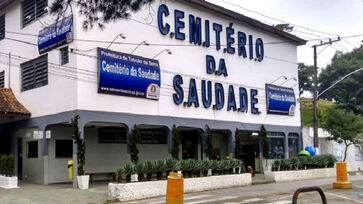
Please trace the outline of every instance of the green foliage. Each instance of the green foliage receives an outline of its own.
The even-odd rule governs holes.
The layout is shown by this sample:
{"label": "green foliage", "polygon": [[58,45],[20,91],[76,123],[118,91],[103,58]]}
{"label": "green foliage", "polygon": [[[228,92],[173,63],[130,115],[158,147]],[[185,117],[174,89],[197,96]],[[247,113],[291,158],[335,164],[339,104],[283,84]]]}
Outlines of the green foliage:
{"label": "green foliage", "polygon": [[144,162],[138,162],[134,167],[135,174],[136,173],[140,175],[146,174],[147,172],[146,167]]}
{"label": "green foliage", "polygon": [[282,31],[289,32],[289,33],[293,31],[294,26],[291,25],[287,23],[288,24],[280,24],[274,25],[274,27]]}
{"label": "green foliage", "polygon": [[215,158],[216,155],[214,149],[212,142],[212,134],[210,129],[208,125],[206,125],[206,146],[207,144],[206,152],[205,152],[208,158],[210,159]]}
{"label": "green foliage", "polygon": [[263,149],[263,157],[267,159],[269,159],[270,155],[270,146],[268,142],[267,136],[267,132],[264,125],[262,125],[261,128],[260,133],[262,137]]}
{"label": "green foliage", "polygon": [[172,140],[173,144],[171,153],[173,158],[179,160],[180,145],[181,141],[180,135],[175,125],[173,125],[172,132],[172,136],[173,136]]}
{"label": "green foliage", "polygon": [[135,166],[138,163],[139,159],[138,155],[139,151],[137,145],[138,142],[139,144],[140,132],[139,127],[138,129],[136,125],[133,126],[135,127],[131,130],[131,134],[128,137],[128,144],[130,151],[131,161]]}
{"label": "green foliage", "polygon": [[84,140],[81,136],[78,125],[78,122],[80,118],[79,115],[76,115],[72,120],[71,118],[72,131],[73,129],[72,138],[74,139],[77,146],[77,156],[78,174],[80,176],[85,174],[84,170],[85,160],[85,153],[86,149]]}
{"label": "green foliage", "polygon": [[[308,126],[312,127],[313,125],[313,100],[310,98],[302,98],[300,99],[301,117],[301,122],[303,126]],[[318,118],[319,124],[318,122],[319,127],[323,127],[327,118],[327,108],[334,106],[334,103],[330,101],[322,100],[318,100]]]}
{"label": "green foliage", "polygon": [[164,160],[156,160],[154,163],[154,168],[155,172],[161,172],[166,170],[166,161]]}
{"label": "green foliage", "polygon": [[123,168],[124,174],[129,176],[135,173],[135,171],[134,166],[133,166],[130,164],[126,164]]}
{"label": "green foliage", "polygon": [[115,173],[117,182],[119,182],[120,183],[124,177],[125,176],[124,169],[122,168],[118,168],[120,169],[117,169],[113,172]]}
{"label": "green foliage", "polygon": [[[363,77],[363,71],[359,71],[346,78],[324,93],[321,97],[322,98],[332,101],[333,99],[337,102],[339,107],[342,108],[353,111],[357,114],[363,114],[363,85],[362,81]],[[344,76],[358,69],[363,67],[363,47],[355,49],[349,53],[345,53],[337,52],[333,58],[331,63],[326,68],[322,70],[319,76],[319,90],[324,90],[340,79]]]}
{"label": "green foliage", "polygon": [[153,161],[145,161],[145,173],[147,174],[156,172],[155,171],[155,166]]}
{"label": "green foliage", "polygon": [[333,140],[337,142],[343,142],[345,145],[345,155],[343,161],[347,160],[346,159],[347,151],[349,146],[354,144],[357,145],[363,143],[363,116],[354,114],[352,111],[348,111],[332,107],[328,109],[328,113],[327,120],[324,127],[331,135],[331,137],[327,139]]}
{"label": "green foliage", "polygon": [[55,0],[50,7],[50,13],[54,15],[61,16],[68,10],[72,11],[72,5],[76,5],[80,15],[84,16],[83,25],[83,29],[93,28],[94,25],[98,25],[99,28],[104,28],[104,23],[112,22],[121,19],[127,19],[130,15],[131,12],[136,12],[140,10],[142,6],[146,5],[146,4],[150,5],[154,0],[121,1],[97,0]]}
{"label": "green foliage", "polygon": [[310,156],[306,156],[294,157],[287,159],[281,159],[275,160],[272,166],[272,170],[275,171],[294,170],[303,169],[307,168],[305,169],[324,168],[329,168],[333,167],[336,160],[334,156],[332,155],[317,155],[312,157]]}
{"label": "green foliage", "polygon": [[243,154],[242,138],[240,137],[242,137],[240,133],[236,127],[235,134],[235,142],[234,157],[240,159],[242,158]]}
{"label": "green foliage", "polygon": [[303,64],[305,63],[300,63],[298,64],[299,82],[299,93],[300,97],[301,95],[304,91],[313,92],[313,84],[314,70],[314,66],[310,66]]}
{"label": "green foliage", "polygon": [[176,168],[176,166],[178,162],[178,160],[171,158],[165,160],[166,170],[168,171],[175,170]]}
{"label": "green foliage", "polygon": [[7,154],[3,154],[1,155],[0,156],[0,175],[4,175],[8,177],[14,176],[15,174],[15,156],[13,154],[5,155]]}

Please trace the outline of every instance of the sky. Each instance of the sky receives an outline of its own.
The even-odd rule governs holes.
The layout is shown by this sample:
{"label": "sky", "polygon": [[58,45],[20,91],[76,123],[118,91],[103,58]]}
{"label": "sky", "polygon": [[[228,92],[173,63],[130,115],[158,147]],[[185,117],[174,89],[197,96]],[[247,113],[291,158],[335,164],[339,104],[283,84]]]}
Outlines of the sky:
{"label": "sky", "polygon": [[[363,44],[363,0],[206,0],[212,3],[222,6],[258,20],[267,24],[272,25],[280,24],[284,22],[295,25],[293,34],[306,40],[313,39],[331,38],[332,40],[337,39],[337,36],[348,36],[362,34],[358,37],[344,38],[340,41],[329,46],[322,46],[318,47],[318,67],[324,68],[331,63],[331,60],[337,50],[341,51],[344,53],[349,52]],[[298,62],[302,62],[308,65],[313,65],[313,50],[312,45],[321,43],[319,41],[309,41],[306,45],[298,47]]]}

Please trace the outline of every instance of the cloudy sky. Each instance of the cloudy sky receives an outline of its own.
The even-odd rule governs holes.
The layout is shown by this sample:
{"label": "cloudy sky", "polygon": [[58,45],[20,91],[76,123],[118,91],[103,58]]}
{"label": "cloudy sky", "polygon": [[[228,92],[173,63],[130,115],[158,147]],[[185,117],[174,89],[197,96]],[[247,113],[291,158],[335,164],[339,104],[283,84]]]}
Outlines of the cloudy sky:
{"label": "cloudy sky", "polygon": [[[336,51],[348,52],[362,44],[363,36],[363,0],[208,0],[208,1],[238,12],[244,15],[254,18],[270,25],[279,24],[284,22],[289,23],[294,25],[294,32],[291,33],[307,40],[316,39],[329,38],[336,39],[338,35],[342,37],[344,36],[361,35],[356,37],[345,38],[331,46],[322,46],[318,48],[318,67],[324,67],[330,63],[331,59]],[[312,45],[320,42],[318,41],[310,41],[307,45],[298,47],[298,62],[303,62],[310,65],[313,65],[313,50]]]}

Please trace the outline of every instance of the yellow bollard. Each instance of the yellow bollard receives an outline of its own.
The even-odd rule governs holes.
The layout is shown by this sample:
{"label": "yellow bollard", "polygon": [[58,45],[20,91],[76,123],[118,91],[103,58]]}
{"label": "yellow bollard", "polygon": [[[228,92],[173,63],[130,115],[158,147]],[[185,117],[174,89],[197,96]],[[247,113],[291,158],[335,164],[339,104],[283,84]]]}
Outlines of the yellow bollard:
{"label": "yellow bollard", "polygon": [[69,160],[68,163],[68,175],[70,180],[73,180],[73,160]]}
{"label": "yellow bollard", "polygon": [[333,188],[344,189],[352,189],[352,182],[350,182],[348,181],[348,177],[346,163],[344,162],[337,162],[336,165],[336,175],[337,181],[333,183]]}
{"label": "yellow bollard", "polygon": [[183,175],[180,173],[170,172],[168,178],[167,184],[166,199],[166,204],[183,204],[183,196],[184,192]]}

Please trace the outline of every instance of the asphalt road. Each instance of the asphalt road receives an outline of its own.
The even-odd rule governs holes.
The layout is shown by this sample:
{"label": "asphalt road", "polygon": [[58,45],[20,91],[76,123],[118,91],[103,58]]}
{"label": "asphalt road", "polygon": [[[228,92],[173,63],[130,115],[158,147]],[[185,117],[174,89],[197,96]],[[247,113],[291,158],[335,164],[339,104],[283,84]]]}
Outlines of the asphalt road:
{"label": "asphalt road", "polygon": [[[353,189],[333,189],[331,183],[336,180],[332,178],[328,179],[323,179],[289,182],[265,184],[217,190],[186,194],[184,196],[184,203],[187,204],[219,203],[232,204],[288,204],[292,203],[292,198],[294,193],[298,188],[314,186],[318,186],[322,188],[327,198],[328,204],[340,204],[344,203],[351,204],[363,204],[363,176],[351,176],[349,181],[353,181]],[[298,198],[298,204],[307,204],[322,203],[320,196],[317,192],[310,192],[308,193],[301,193]],[[128,202],[121,202],[118,204],[160,204],[165,203],[165,197],[156,198],[136,201]]]}

